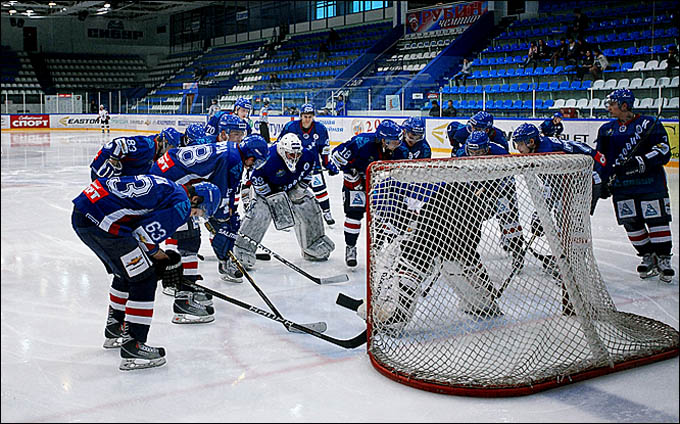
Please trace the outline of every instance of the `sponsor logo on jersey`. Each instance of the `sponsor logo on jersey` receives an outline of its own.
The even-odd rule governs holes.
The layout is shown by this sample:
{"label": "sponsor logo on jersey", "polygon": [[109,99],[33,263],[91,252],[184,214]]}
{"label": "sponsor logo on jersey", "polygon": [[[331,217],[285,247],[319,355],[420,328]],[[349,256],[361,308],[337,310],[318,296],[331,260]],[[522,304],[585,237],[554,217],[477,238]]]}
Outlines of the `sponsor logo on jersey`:
{"label": "sponsor logo on jersey", "polygon": [[661,211],[659,207],[659,200],[654,200],[652,201],[641,201],[640,205],[644,218],[648,219],[649,218],[656,218],[661,217]]}
{"label": "sponsor logo on jersey", "polygon": [[83,190],[83,194],[89,199],[92,204],[93,204],[110,194],[105,190],[98,180],[94,180],[88,187]]}
{"label": "sponsor logo on jersey", "polygon": [[10,128],[50,128],[50,124],[49,115],[43,114],[37,114],[35,115],[10,115]]}
{"label": "sponsor logo on jersey", "polygon": [[149,268],[150,266],[147,259],[139,246],[132,251],[127,254],[122,256],[120,259],[129,277],[134,277],[140,274]]}
{"label": "sponsor logo on jersey", "polygon": [[166,152],[157,162],[159,169],[164,173],[175,165],[169,154],[169,152]]}

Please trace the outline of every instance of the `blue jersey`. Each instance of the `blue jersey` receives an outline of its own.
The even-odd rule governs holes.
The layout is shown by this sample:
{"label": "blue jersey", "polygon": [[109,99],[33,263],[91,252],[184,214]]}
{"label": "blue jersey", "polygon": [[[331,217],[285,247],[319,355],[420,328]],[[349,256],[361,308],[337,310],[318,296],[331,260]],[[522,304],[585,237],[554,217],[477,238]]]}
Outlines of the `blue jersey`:
{"label": "blue jersey", "polygon": [[317,163],[318,161],[318,157],[322,157],[319,163],[325,166],[328,164],[329,156],[331,150],[330,147],[329,137],[327,128],[321,122],[313,121],[309,129],[303,129],[300,120],[287,122],[278,138],[279,141],[283,135],[290,133],[296,134],[306,149],[310,149],[317,154]]}
{"label": "blue jersey", "polygon": [[191,212],[191,204],[184,187],[165,178],[152,175],[138,175],[96,179],[73,200],[75,208],[86,216],[103,231],[122,237],[135,237],[153,255],[158,249],[158,244],[165,240],[187,221]]}
{"label": "blue jersey", "polygon": [[[617,175],[610,189],[614,196],[624,196],[650,193],[663,193],[667,191],[667,184],[665,171],[663,165],[669,162],[671,155],[667,132],[662,123],[658,122],[643,145],[636,151],[635,155],[644,157],[646,170],[643,174],[631,175]],[[654,117],[637,115],[630,121],[622,124],[617,119],[604,124],[600,127],[596,141],[596,149],[603,154],[607,161],[606,165],[598,170],[603,181],[608,181],[612,173],[612,166],[621,165],[630,156],[630,152],[638,143],[643,135],[647,133],[655,121]]]}
{"label": "blue jersey", "polygon": [[[394,159],[393,154],[383,152],[383,148],[375,133],[362,133],[355,136],[333,149],[332,154],[333,159],[339,170],[344,171],[344,185],[351,190],[355,190],[359,186],[364,184],[365,174],[368,167],[372,162],[382,160]],[[357,179],[351,174],[355,174],[359,177]]]}
{"label": "blue jersey", "polygon": [[150,173],[156,175],[162,176],[180,184],[185,184],[197,181],[207,181],[217,185],[222,195],[222,202],[213,217],[219,219],[229,219],[231,211],[235,211],[235,193],[239,192],[243,169],[243,163],[236,143],[230,142],[221,142],[171,149],[152,166]]}
{"label": "blue jersey", "polygon": [[418,159],[431,158],[432,156],[431,147],[424,137],[423,139],[417,142],[413,146],[409,146],[402,138],[402,143],[395,151],[393,155],[393,159]]}
{"label": "blue jersey", "polygon": [[157,145],[155,139],[156,136],[133,136],[131,137],[119,137],[112,140],[103,146],[96,155],[90,166],[93,179],[100,177],[107,176],[105,173],[108,166],[107,161],[111,159],[119,160],[122,168],[117,174],[127,176],[143,174],[148,173],[155,160]]}
{"label": "blue jersey", "polygon": [[557,137],[562,134],[564,128],[562,122],[555,124],[552,118],[542,122],[540,126],[540,130],[542,135],[547,136],[552,136]]}
{"label": "blue jersey", "polygon": [[206,136],[213,137],[217,138],[217,130],[220,118],[225,114],[229,113],[225,111],[217,111],[208,121],[205,127]]}
{"label": "blue jersey", "polygon": [[[509,151],[509,145],[507,140],[503,131],[495,127],[494,127],[488,132],[488,136],[490,141],[500,145]],[[470,134],[470,132],[467,127],[461,128],[454,133],[454,140],[458,142],[458,146],[453,146],[455,150],[463,146]]]}
{"label": "blue jersey", "polygon": [[263,196],[282,191],[288,191],[301,182],[309,184],[311,178],[310,174],[317,160],[318,156],[314,151],[304,148],[301,156],[296,165],[295,172],[290,171],[277,151],[277,146],[273,145],[269,147],[269,151],[266,163],[259,169],[253,170],[250,180],[257,194]]}

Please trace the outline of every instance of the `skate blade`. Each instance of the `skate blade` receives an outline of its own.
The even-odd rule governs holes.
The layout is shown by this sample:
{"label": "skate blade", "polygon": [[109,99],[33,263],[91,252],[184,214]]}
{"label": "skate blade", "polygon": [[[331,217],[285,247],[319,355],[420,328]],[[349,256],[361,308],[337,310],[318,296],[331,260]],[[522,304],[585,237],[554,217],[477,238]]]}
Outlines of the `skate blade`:
{"label": "skate blade", "polygon": [[161,358],[153,359],[153,360],[137,358],[128,358],[122,359],[118,369],[125,371],[144,369],[162,366],[166,363],[166,359],[163,357]]}
{"label": "skate blade", "polygon": [[639,277],[642,279],[646,279],[651,278],[659,274],[658,271],[654,270],[647,273],[639,273]]}
{"label": "skate blade", "polygon": [[118,337],[120,338],[107,338],[103,344],[103,348],[107,349],[116,348],[120,348],[123,342],[122,337]]}
{"label": "skate blade", "polygon": [[221,275],[220,278],[221,280],[226,282],[235,283],[239,284],[243,282],[243,280],[242,278],[238,279],[225,275]]}
{"label": "skate blade", "polygon": [[174,297],[176,293],[176,289],[167,287],[162,289],[163,294]]}
{"label": "skate blade", "polygon": [[197,317],[192,315],[184,314],[175,314],[172,319],[172,323],[179,324],[196,324],[209,323],[214,321],[215,319],[214,315],[210,315],[202,317]]}
{"label": "skate blade", "polygon": [[661,274],[659,278],[661,282],[668,283],[670,284],[672,281],[673,276],[672,275],[668,276]]}

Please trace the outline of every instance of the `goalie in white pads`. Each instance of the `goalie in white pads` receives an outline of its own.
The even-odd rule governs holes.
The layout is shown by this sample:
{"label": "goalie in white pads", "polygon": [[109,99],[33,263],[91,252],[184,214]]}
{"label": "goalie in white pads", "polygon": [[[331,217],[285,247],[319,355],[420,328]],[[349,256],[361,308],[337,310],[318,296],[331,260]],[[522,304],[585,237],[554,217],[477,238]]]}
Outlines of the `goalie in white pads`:
{"label": "goalie in white pads", "polygon": [[[313,261],[326,261],[336,246],[325,234],[324,223],[321,209],[308,187],[311,179],[310,174],[316,162],[317,153],[304,148],[299,138],[294,134],[287,134],[274,145],[270,146],[266,164],[261,168],[253,171],[251,179],[255,192],[254,198],[241,226],[240,233],[258,244],[261,240],[273,219],[277,231],[295,226],[295,232],[304,258]],[[247,268],[252,268],[255,263],[256,245],[239,236],[234,245],[234,255]]]}

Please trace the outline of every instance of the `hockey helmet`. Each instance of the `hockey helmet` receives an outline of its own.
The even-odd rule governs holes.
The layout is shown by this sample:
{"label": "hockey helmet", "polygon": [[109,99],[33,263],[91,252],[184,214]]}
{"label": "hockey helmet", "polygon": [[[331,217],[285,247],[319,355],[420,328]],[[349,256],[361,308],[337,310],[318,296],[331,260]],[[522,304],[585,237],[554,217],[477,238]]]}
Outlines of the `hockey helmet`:
{"label": "hockey helmet", "polygon": [[519,142],[520,143],[525,144],[529,147],[529,141],[533,139],[534,141],[534,145],[533,150],[537,146],[540,141],[540,134],[538,129],[535,125],[527,123],[523,123],[518,126],[514,131],[512,135],[513,146],[519,150],[517,146]]}
{"label": "hockey helmet", "polygon": [[493,128],[494,119],[492,115],[485,111],[479,111],[468,120],[467,127],[468,131],[472,132],[476,130],[487,131]]}
{"label": "hockey helmet", "polygon": [[423,118],[419,117],[410,117],[405,120],[401,126],[404,131],[404,136],[405,140],[411,144],[418,142],[424,139],[425,131],[425,122]]}
{"label": "hockey helmet", "polygon": [[201,202],[196,205],[192,204],[192,207],[197,207],[203,210],[205,217],[210,217],[216,212],[221,202],[221,192],[217,186],[208,182],[201,182],[188,188],[189,194],[191,196],[196,195],[202,198]]}
{"label": "hockey helmet", "polygon": [[164,139],[169,149],[170,148],[176,148],[181,146],[181,142],[182,134],[178,131],[172,127],[168,127],[162,131],[160,135],[162,139]]}
{"label": "hockey helmet", "polygon": [[484,155],[488,154],[490,147],[489,142],[490,144],[489,138],[486,132],[482,131],[473,131],[466,140],[465,147],[465,151],[468,156],[477,156]]}
{"label": "hockey helmet", "polygon": [[378,126],[376,130],[376,135],[379,140],[381,140],[384,149],[391,150],[395,150],[401,143],[400,138],[402,130],[400,126],[393,121],[389,119],[384,119]]}
{"label": "hockey helmet", "polygon": [[294,172],[298,161],[302,155],[303,149],[302,143],[298,136],[292,133],[286,133],[277,143],[277,152],[291,172]]}
{"label": "hockey helmet", "polygon": [[632,110],[635,100],[634,94],[631,90],[627,89],[616,89],[609,94],[605,100],[604,104],[606,109],[612,103],[616,103],[620,106],[625,102],[628,106],[628,111]]}
{"label": "hockey helmet", "polygon": [[244,135],[247,130],[247,123],[241,118],[234,114],[223,114],[220,118],[218,124],[218,135],[224,130],[228,136],[232,132],[242,132]]}
{"label": "hockey helmet", "polygon": [[316,113],[315,112],[314,106],[310,103],[306,103],[300,106],[300,115],[307,114],[311,113],[312,114]]}
{"label": "hockey helmet", "polygon": [[206,136],[205,128],[202,124],[196,123],[192,123],[194,124],[189,125],[185,131],[185,136],[188,142],[194,141],[202,138]]}
{"label": "hockey helmet", "polygon": [[252,105],[249,99],[247,99],[242,97],[237,99],[234,105],[234,113],[238,113],[238,108],[243,108],[247,110],[249,114],[252,109]]}
{"label": "hockey helmet", "polygon": [[266,163],[268,150],[268,144],[262,136],[258,134],[252,134],[246,137],[239,143],[238,147],[243,160],[253,157],[255,161],[253,165],[254,169],[260,169]]}

